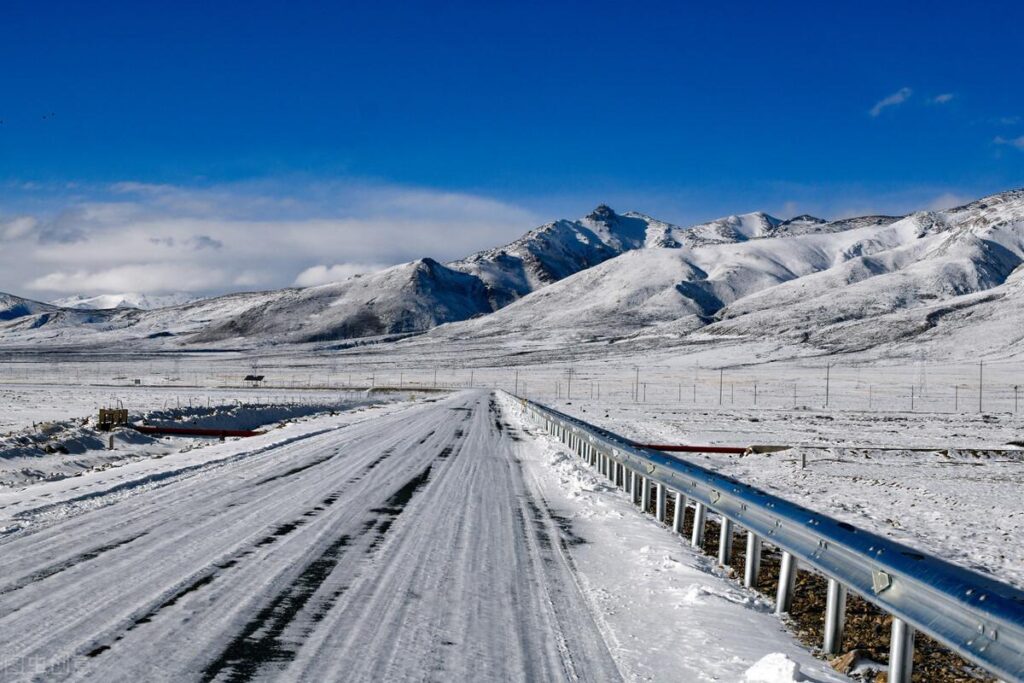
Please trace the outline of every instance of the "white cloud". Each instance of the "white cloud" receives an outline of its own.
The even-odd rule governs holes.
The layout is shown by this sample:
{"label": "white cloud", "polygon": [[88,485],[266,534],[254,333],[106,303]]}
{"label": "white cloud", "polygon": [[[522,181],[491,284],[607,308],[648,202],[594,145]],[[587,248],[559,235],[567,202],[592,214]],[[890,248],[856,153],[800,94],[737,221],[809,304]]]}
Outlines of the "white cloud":
{"label": "white cloud", "polygon": [[781,213],[783,218],[789,218],[794,217],[799,214],[799,203],[791,200],[786,202],[782,205],[782,209]]}
{"label": "white cloud", "polygon": [[955,99],[955,93],[943,93],[929,99],[929,103],[934,104],[946,104]]}
{"label": "white cloud", "polygon": [[359,270],[376,269],[426,256],[446,262],[512,240],[542,222],[535,214],[520,207],[485,196],[355,181],[303,183],[263,181],[192,188],[124,182],[105,187],[81,187],[71,201],[59,194],[34,215],[0,216],[0,291],[23,293],[27,289],[46,293],[91,295],[129,291],[151,294],[174,291],[214,294],[238,289],[273,288],[341,279]]}
{"label": "white cloud", "polygon": [[16,240],[27,236],[37,229],[38,223],[37,219],[32,216],[19,216],[6,221],[0,221],[0,239],[5,241]]}
{"label": "white cloud", "polygon": [[1024,150],[1024,135],[1016,138],[1005,138],[1002,136],[998,136],[992,141],[998,145],[1002,145],[1014,147],[1021,150]]}
{"label": "white cloud", "polygon": [[97,271],[84,270],[51,272],[28,283],[26,287],[35,290],[66,293],[71,292],[155,292],[182,291],[195,292],[204,291],[224,284],[224,275],[220,271],[201,267],[161,264],[128,265]]}
{"label": "white cloud", "polygon": [[930,210],[941,210],[953,208],[967,204],[977,198],[951,192],[946,192],[937,196],[929,202],[927,208]]}
{"label": "white cloud", "polygon": [[306,287],[342,281],[354,275],[381,270],[388,266],[380,264],[367,264],[345,263],[329,266],[319,265],[308,268],[298,275],[294,282],[295,286]]}
{"label": "white cloud", "polygon": [[912,90],[908,87],[904,87],[894,93],[889,95],[878,102],[873,106],[869,112],[872,117],[876,117],[880,115],[885,108],[899,105],[907,101],[912,96]]}

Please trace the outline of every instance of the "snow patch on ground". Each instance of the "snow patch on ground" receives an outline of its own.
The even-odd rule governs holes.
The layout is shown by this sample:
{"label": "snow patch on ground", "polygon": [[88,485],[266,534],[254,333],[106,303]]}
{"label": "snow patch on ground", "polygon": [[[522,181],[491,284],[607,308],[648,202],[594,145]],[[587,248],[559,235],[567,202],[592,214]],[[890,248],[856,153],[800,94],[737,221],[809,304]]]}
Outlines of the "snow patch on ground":
{"label": "snow patch on ground", "polygon": [[784,654],[780,653],[771,653],[760,660],[746,671],[744,678],[745,683],[788,683],[805,680],[800,671],[799,665]]}

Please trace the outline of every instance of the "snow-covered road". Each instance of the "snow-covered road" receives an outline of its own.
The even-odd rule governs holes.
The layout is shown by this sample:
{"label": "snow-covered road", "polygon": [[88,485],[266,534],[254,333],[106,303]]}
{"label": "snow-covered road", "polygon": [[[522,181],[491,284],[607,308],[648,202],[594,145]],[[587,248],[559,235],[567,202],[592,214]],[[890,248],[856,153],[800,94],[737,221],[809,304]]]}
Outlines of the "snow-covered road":
{"label": "snow-covered road", "polygon": [[187,674],[206,679],[244,680],[282,673],[311,680],[494,679],[612,679],[619,673],[574,582],[572,568],[559,546],[559,524],[525,486],[498,414],[487,393],[477,392],[396,412],[341,430],[328,430],[205,470],[170,477],[156,486],[129,487],[91,497],[89,508],[55,515],[52,504],[44,511],[50,521],[7,539],[0,547],[0,634],[9,675],[45,661],[51,674],[103,680],[143,680]]}
{"label": "snow-covered road", "polygon": [[[0,496],[0,598],[0,679],[9,680],[435,680],[738,680],[764,654],[783,652],[826,680],[835,680],[785,633],[766,605],[717,575],[677,537],[632,511],[626,499],[577,471],[541,433],[529,436],[490,392],[470,391],[439,399],[368,409],[361,418],[333,415],[251,439],[23,489]],[[624,600],[609,599],[617,585]]]}

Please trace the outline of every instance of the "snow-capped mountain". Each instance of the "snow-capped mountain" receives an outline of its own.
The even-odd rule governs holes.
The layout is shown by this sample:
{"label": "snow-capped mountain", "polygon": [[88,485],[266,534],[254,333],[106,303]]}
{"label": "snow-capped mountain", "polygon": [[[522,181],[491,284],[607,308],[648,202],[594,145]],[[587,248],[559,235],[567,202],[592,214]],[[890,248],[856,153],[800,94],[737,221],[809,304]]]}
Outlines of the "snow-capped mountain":
{"label": "snow-capped mountain", "polygon": [[589,215],[577,221],[559,220],[534,229],[518,240],[499,248],[480,252],[447,265],[451,268],[478,278],[486,287],[492,310],[496,310],[540,288],[610,259],[626,251],[646,247],[654,220],[637,214],[621,216],[605,205],[600,205]]}
{"label": "snow-capped mountain", "polygon": [[603,205],[579,220],[551,222],[504,246],[445,264],[427,258],[319,287],[231,295],[148,311],[126,308],[83,312],[8,296],[0,298],[0,340],[7,343],[117,341],[167,345],[320,342],[371,337],[384,339],[432,330],[425,339],[469,338],[619,340],[640,336],[674,345],[690,338],[771,339],[781,344],[835,351],[863,349],[941,334],[957,336],[959,328],[982,321],[1004,333],[985,342],[1009,343],[1007,316],[1019,323],[1024,307],[1021,264],[1024,260],[1024,191],[1010,191],[945,211],[920,212],[903,217],[869,216],[830,221],[806,215],[784,220],[762,213],[736,215],[685,228],[633,212],[620,214]]}
{"label": "snow-capped mountain", "polygon": [[916,213],[903,218],[869,217],[832,222],[804,218],[784,222],[758,214],[722,219],[683,232],[680,240],[690,243],[676,248],[639,250],[627,253],[550,286],[483,319],[464,324],[458,334],[588,340],[615,340],[637,335],[677,340],[699,331],[703,337],[766,339],[835,351],[859,350],[933,334],[957,320],[964,325],[971,314],[993,322],[1001,318],[987,309],[1016,310],[1017,334],[997,336],[990,341],[1008,344],[1024,338],[1024,291],[1019,284],[1024,256],[1024,191],[1013,191],[945,211]]}
{"label": "snow-capped mountain", "polygon": [[486,315],[542,287],[617,256],[625,250],[644,247],[650,219],[620,216],[604,205],[578,221],[557,221],[538,227],[512,243],[447,264],[427,258],[372,273],[353,276],[341,282],[307,288],[230,295],[142,313],[124,306],[111,310],[97,310],[86,328],[64,308],[56,307],[41,324],[30,315],[13,315],[18,311],[36,310],[11,308],[13,321],[4,337],[71,340],[86,334],[144,339],[173,337],[187,343],[215,343],[230,339],[281,340],[296,342],[323,341],[421,332],[438,325]]}
{"label": "snow-capped mountain", "polygon": [[146,310],[180,305],[196,300],[196,296],[183,292],[151,295],[136,293],[104,294],[91,296],[77,295],[62,298],[49,302],[55,306],[83,310],[104,310],[122,308],[132,308]]}

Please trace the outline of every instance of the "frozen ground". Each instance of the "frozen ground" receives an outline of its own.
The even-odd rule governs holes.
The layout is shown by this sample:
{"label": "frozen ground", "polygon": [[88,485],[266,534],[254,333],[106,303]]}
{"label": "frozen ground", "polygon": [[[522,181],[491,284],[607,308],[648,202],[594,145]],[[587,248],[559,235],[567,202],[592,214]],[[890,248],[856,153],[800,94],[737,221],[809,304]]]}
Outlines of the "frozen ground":
{"label": "frozen ground", "polygon": [[720,577],[679,538],[638,515],[624,497],[602,485],[543,434],[527,434],[515,414],[485,391],[467,391],[447,397],[381,406],[312,419],[256,437],[0,493],[0,642],[4,642],[4,679],[245,680],[272,677],[314,680],[549,680],[844,681],[797,645],[762,600]]}
{"label": "frozen ground", "polygon": [[[204,447],[215,441],[217,437],[203,438],[144,434],[125,426],[107,432],[98,430],[96,416],[38,423],[0,436],[0,486],[22,486],[79,475],[88,471],[113,467],[144,458],[161,458],[178,451]],[[350,396],[315,401],[307,397],[284,404],[233,403],[222,405],[173,407],[129,414],[129,423],[161,426],[232,430],[275,429],[285,423],[320,413],[347,410],[370,403],[370,398]]]}
{"label": "frozen ground", "polygon": [[822,512],[1024,587],[1024,547],[1015,541],[1024,533],[1024,507],[1019,496],[1024,476],[1024,448],[1005,444],[1022,438],[1021,421],[1009,415],[831,412],[745,409],[713,411],[684,407],[674,403],[620,404],[581,399],[552,401],[555,407],[640,443],[736,445],[768,444],[793,445],[791,450],[773,454],[733,455],[674,454],[701,465],[730,475]]}
{"label": "frozen ground", "polygon": [[[76,419],[95,418],[100,407],[123,407],[135,415],[159,410],[225,405],[249,404],[256,405],[309,404],[327,404],[358,395],[341,389],[311,390],[307,388],[269,388],[251,389],[239,386],[225,388],[213,386],[135,386],[110,384],[96,385],[75,383],[73,378],[45,374],[46,383],[0,383],[0,434],[9,432],[39,423]],[[357,392],[359,397],[365,396],[365,392]]]}
{"label": "frozen ground", "polygon": [[[388,576],[388,550],[412,523],[403,513],[387,524],[381,543],[374,542],[387,499],[451,444],[464,482],[515,492],[493,501],[468,483],[472,504],[443,510],[474,519],[459,535],[433,517],[441,547],[460,549],[478,535],[506,543],[544,543],[539,528],[568,545],[559,557],[531,555],[533,563],[565,562],[578,595],[567,605],[575,620],[584,606],[597,630],[618,672],[629,680],[662,680],[661,671],[702,671],[708,680],[743,680],[749,667],[773,653],[798,663],[811,680],[834,680],[796,646],[759,599],[719,580],[708,564],[563,457],[554,442],[534,441],[507,415],[501,433],[469,438],[459,419],[487,411],[460,393],[461,410],[439,411],[437,390],[499,387],[525,395],[642,442],[793,445],[798,449],[771,456],[693,458],[792,499],[1024,587],[1024,552],[1008,541],[1021,536],[1024,512],[1018,492],[1023,464],[1014,450],[1024,435],[1013,386],[1024,385],[1024,367],[1012,361],[948,364],[835,357],[788,363],[753,363],[722,341],[695,351],[524,343],[518,350],[469,339],[442,345],[420,343],[330,351],[292,348],[254,356],[233,352],[159,357],[94,358],[63,354],[25,355],[0,364],[0,421],[4,431],[29,427],[36,421],[90,417],[98,406],[122,402],[134,412],[223,403],[294,403],[366,398],[366,392],[396,389],[421,397],[412,404],[365,409],[294,424],[264,437],[181,452],[8,493],[0,521],[9,531],[0,546],[39,539],[38,554],[0,570],[0,577],[36,576],[119,540],[105,533],[89,547],[73,535],[109,525],[122,529],[119,515],[140,515],[143,555],[154,559],[161,550],[147,530],[165,534],[192,550],[164,574],[151,575],[116,548],[108,552],[126,572],[140,571],[155,582],[152,592],[138,584],[124,602],[83,614],[66,647],[52,641],[15,651],[19,662],[53,648],[53,662],[72,663],[78,676],[113,672],[104,656],[83,657],[87,649],[153,640],[128,636],[111,644],[101,637],[144,618],[131,634],[159,621],[162,636],[178,642],[185,623],[197,624],[168,670],[199,672],[234,643],[237,652],[257,647],[242,636],[249,621],[272,603],[291,607],[295,581],[344,535],[342,574],[317,585],[302,605],[320,605],[320,591],[342,590],[380,608],[380,629],[396,628],[395,648],[413,641],[370,584],[373,575],[395,587],[441,580],[432,574]],[[301,606],[274,640],[289,670],[331,675],[316,661],[328,646],[349,653],[366,642],[336,642],[308,620],[315,608]],[[410,548],[404,562],[437,561],[461,572],[466,566],[505,587],[493,569],[525,550],[488,550],[474,560]],[[525,537],[508,540],[497,529],[513,522],[501,508],[525,505],[524,491],[550,505]],[[438,462],[409,504],[418,517],[436,505],[454,454]],[[403,620],[442,624],[446,611],[415,590]],[[223,522],[228,530],[211,540],[192,536],[152,510],[164,504],[199,530]],[[276,499],[244,488],[252,479],[314,463],[338,449],[340,453],[293,476],[263,485]],[[470,665],[445,647],[422,660],[455,677]],[[256,543],[298,518],[311,520],[251,552],[268,564],[255,569],[245,543]],[[533,579],[526,591],[567,590],[565,574]],[[505,642],[498,649],[509,661],[493,671],[515,676],[524,664]],[[239,596],[238,581],[252,581],[255,591],[223,615],[210,611]],[[106,571],[98,557],[50,584]],[[321,512],[314,501],[329,483],[344,492]],[[0,615],[10,594],[34,605],[44,592],[4,592],[0,585]],[[520,459],[522,475],[481,470],[499,456],[509,469]],[[342,609],[328,621],[343,630],[358,614],[354,606]],[[394,445],[364,483],[344,484]],[[256,365],[269,385],[256,389],[239,386]],[[456,586],[480,601],[489,595],[475,580]],[[386,671],[410,678],[411,663],[387,660]],[[538,628],[561,634],[558,606]],[[461,640],[485,652],[486,628]],[[331,432],[277,445],[286,436],[329,428]],[[567,664],[549,652],[538,675]],[[61,606],[45,602],[46,619],[65,619]],[[488,615],[517,614],[511,606],[490,605]],[[62,525],[97,514],[89,528]],[[415,437],[420,411],[431,426]],[[252,676],[279,671],[263,662]],[[194,580],[207,583],[175,600]],[[157,620],[147,612],[171,600]],[[286,542],[291,562],[275,552]],[[726,622],[704,615],[725,610]],[[417,522],[417,534],[435,533]],[[101,625],[86,636],[90,619]],[[140,672],[141,660],[125,670]]]}

